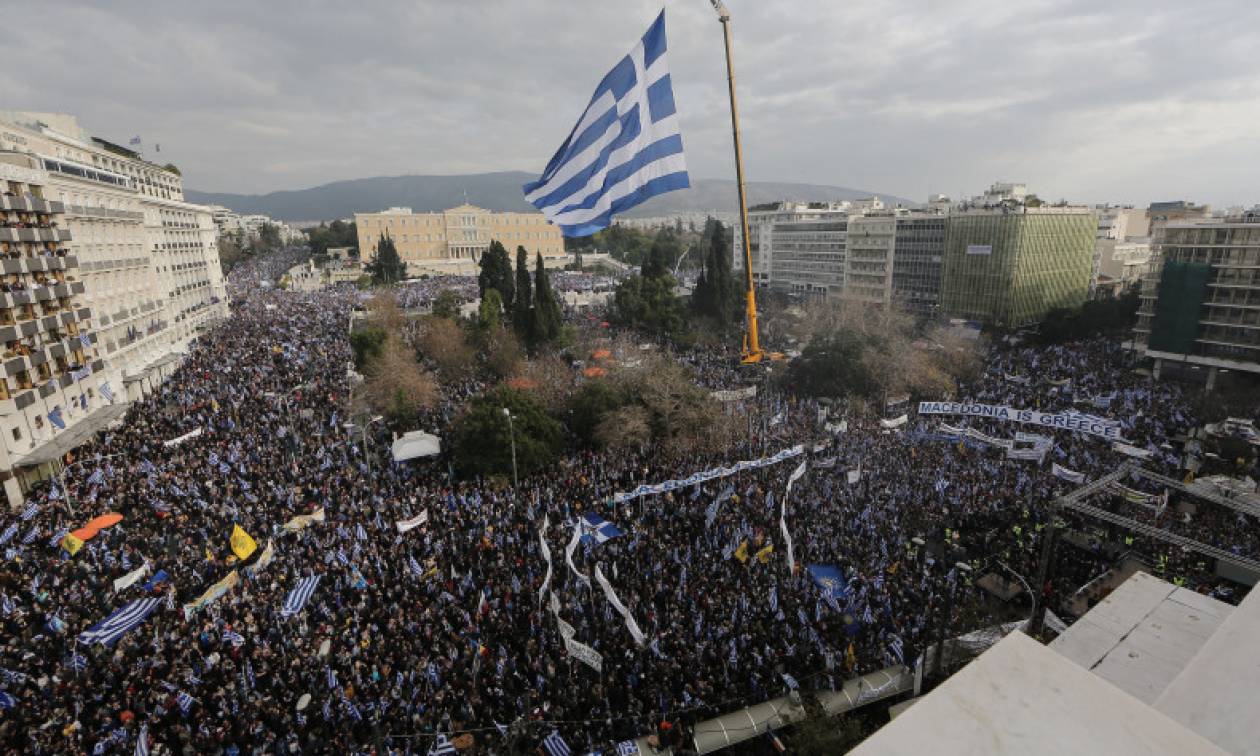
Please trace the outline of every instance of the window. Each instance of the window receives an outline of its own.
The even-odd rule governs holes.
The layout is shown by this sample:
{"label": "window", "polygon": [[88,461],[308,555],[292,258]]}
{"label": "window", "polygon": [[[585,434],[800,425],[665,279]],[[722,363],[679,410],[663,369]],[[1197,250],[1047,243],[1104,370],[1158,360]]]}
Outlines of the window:
{"label": "window", "polygon": [[14,440],[17,441],[21,440],[22,436],[19,428],[14,427],[11,432]]}

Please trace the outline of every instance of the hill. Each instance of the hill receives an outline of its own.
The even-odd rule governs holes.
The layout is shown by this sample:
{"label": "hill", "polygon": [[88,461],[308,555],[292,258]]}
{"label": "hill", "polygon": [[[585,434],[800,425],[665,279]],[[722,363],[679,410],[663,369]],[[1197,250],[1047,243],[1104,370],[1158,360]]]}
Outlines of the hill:
{"label": "hill", "polygon": [[[500,172],[457,176],[410,176],[378,177],[341,181],[307,189],[280,191],[259,195],[186,191],[189,202],[223,205],[239,213],[260,213],[285,221],[328,220],[351,217],[353,213],[379,211],[391,206],[409,207],[418,212],[438,211],[461,204],[466,197],[469,203],[495,211],[534,211],[522,196],[521,185],[537,177],[523,172]],[[693,178],[693,188],[656,197],[629,213],[626,217],[651,217],[686,212],[723,211],[734,212],[737,201],[735,182],[730,180]],[[750,205],[782,199],[809,201],[856,199],[879,193],[836,186],[773,182],[749,182],[748,199]],[[888,204],[915,204],[910,200],[879,194]]]}

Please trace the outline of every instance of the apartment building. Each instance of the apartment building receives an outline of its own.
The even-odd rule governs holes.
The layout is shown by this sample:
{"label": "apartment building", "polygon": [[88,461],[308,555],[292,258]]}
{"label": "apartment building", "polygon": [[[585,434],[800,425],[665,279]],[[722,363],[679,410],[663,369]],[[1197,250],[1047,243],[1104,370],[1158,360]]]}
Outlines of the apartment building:
{"label": "apartment building", "polygon": [[1166,362],[1171,361],[1207,370],[1206,380],[1209,390],[1215,386],[1220,371],[1229,370],[1260,375],[1260,207],[1228,219],[1188,221],[1166,221],[1157,238],[1155,263],[1143,283],[1134,340],[1135,349],[1154,360],[1154,373],[1158,378]]}
{"label": "apartment building", "polygon": [[[748,214],[749,234],[754,285],[815,298],[839,297],[844,288],[846,271],[846,255],[849,215],[853,205],[847,202],[779,202],[751,207]],[[744,259],[741,228],[736,225],[733,236],[733,268],[742,275],[744,270]]]}
{"label": "apartment building", "polygon": [[1146,210],[1125,206],[1100,205],[1094,208],[1098,216],[1098,227],[1096,235],[1094,263],[1090,294],[1091,298],[1114,297],[1139,286],[1142,279],[1149,271],[1151,252],[1149,233],[1150,222]]}
{"label": "apartment building", "polygon": [[113,394],[108,381],[104,379],[105,364],[99,356],[99,339],[92,331],[93,312],[84,304],[85,284],[81,277],[78,260],[70,248],[73,239],[63,202],[49,198],[49,179],[36,156],[0,151],[0,309],[0,480],[10,507],[19,505],[29,484],[51,470],[51,464],[78,439],[117,417],[122,406],[109,407]]}
{"label": "apartment building", "polygon": [[466,273],[472,271],[492,241],[497,240],[512,252],[519,246],[525,247],[531,258],[540,253],[545,261],[555,264],[565,259],[564,241],[559,228],[551,224],[539,213],[499,213],[465,204],[445,211],[433,213],[413,213],[409,207],[394,207],[378,213],[356,213],[355,218],[360,254],[364,260],[370,260],[380,239],[388,235],[411,273],[430,272]]}

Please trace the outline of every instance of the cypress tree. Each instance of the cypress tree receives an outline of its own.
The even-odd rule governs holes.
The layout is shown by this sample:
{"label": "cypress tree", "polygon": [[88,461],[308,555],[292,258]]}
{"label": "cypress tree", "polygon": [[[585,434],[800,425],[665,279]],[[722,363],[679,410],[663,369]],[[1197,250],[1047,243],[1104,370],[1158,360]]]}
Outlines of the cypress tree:
{"label": "cypress tree", "polygon": [[487,290],[494,289],[499,292],[506,312],[512,312],[515,290],[513,269],[508,253],[500,241],[494,240],[481,259],[478,280],[480,296],[484,299]]}
{"label": "cypress tree", "polygon": [[536,264],[534,280],[533,336],[537,344],[553,341],[560,333],[562,322],[561,311],[550,285],[549,278],[545,270],[540,252],[536,258]]}
{"label": "cypress tree", "polygon": [[515,331],[521,338],[527,342],[531,341],[531,335],[533,316],[531,312],[532,299],[530,274],[528,268],[528,252],[523,246],[518,246],[516,257],[515,286],[515,295],[512,312],[512,320]]}

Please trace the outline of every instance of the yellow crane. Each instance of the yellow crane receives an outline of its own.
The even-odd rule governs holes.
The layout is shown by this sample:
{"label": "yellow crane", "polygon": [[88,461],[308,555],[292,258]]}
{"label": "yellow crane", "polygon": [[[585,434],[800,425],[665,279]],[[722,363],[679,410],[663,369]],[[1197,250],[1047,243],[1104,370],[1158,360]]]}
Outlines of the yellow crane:
{"label": "yellow crane", "polygon": [[[745,298],[746,331],[743,345],[741,362],[745,364],[759,364],[766,356],[761,349],[759,341],[756,302],[752,266],[742,152],[731,50],[730,13],[721,0],[710,0],[723,27],[731,118],[735,158],[746,289]],[[768,355],[771,359],[782,360],[784,356],[776,353]]]}

